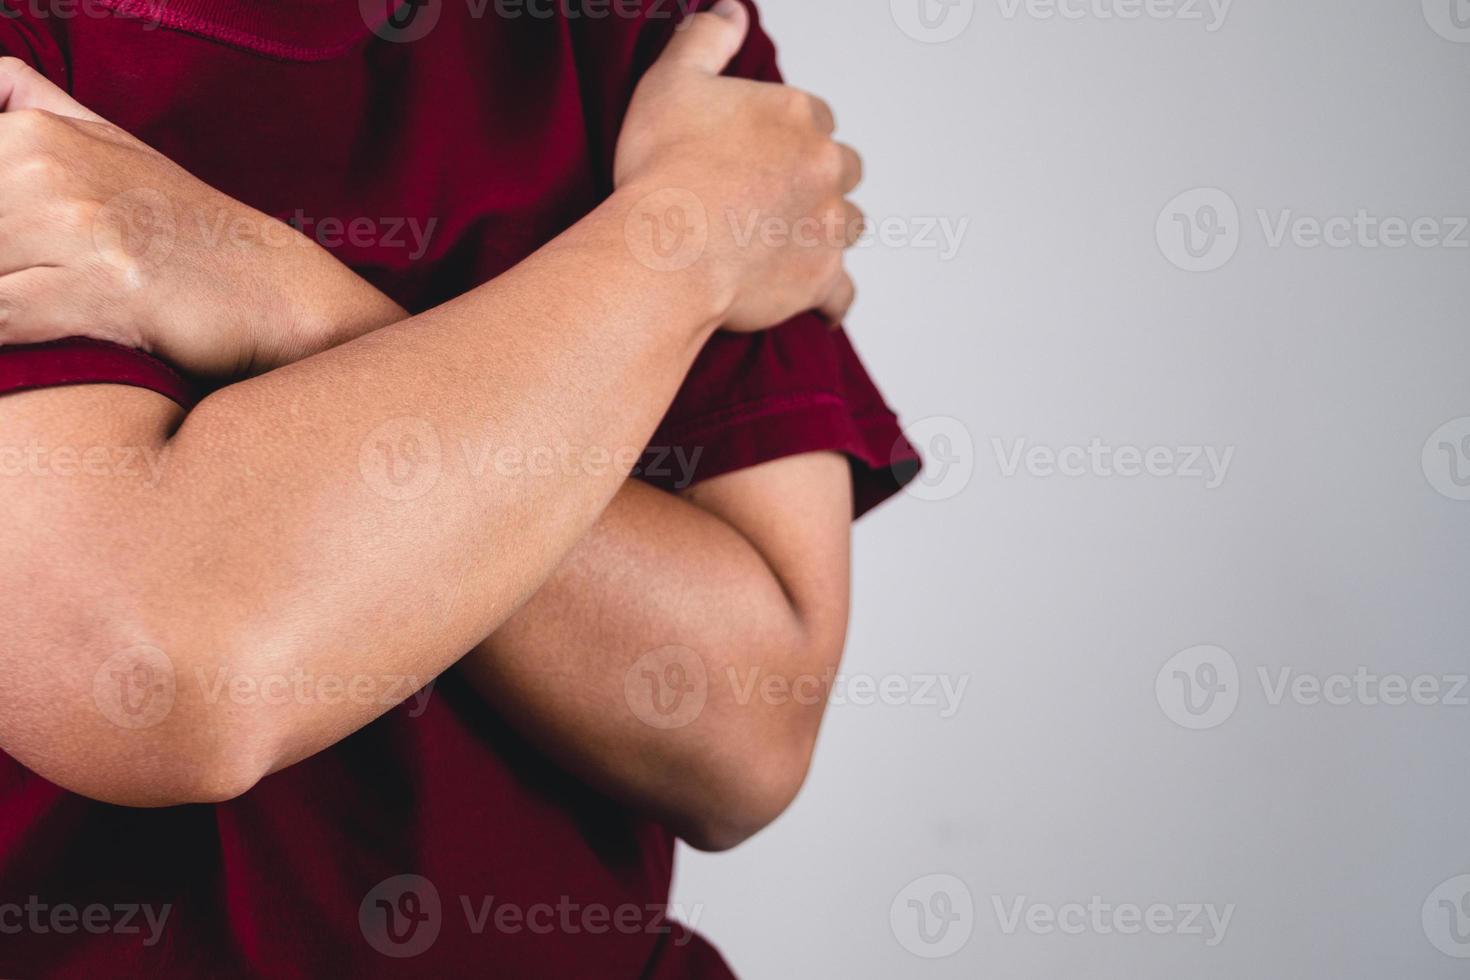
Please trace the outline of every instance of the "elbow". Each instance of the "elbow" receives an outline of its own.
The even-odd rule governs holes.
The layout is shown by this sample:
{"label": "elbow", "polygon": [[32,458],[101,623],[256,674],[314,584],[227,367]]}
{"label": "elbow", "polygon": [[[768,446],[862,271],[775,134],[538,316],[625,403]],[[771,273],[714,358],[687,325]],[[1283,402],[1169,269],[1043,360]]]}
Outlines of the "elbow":
{"label": "elbow", "polygon": [[132,807],[160,807],[228,802],[249,792],[269,771],[269,733],[261,728],[268,719],[256,706],[235,703],[204,685],[200,665],[209,661],[182,654],[163,664],[155,647],[129,648],[124,657],[133,659],[119,670],[100,671],[94,681],[92,706],[107,724],[96,739],[110,765],[85,764],[74,767],[83,783],[65,788],[105,802]]}
{"label": "elbow", "polygon": [[78,533],[64,535],[45,561],[0,563],[0,619],[8,624],[0,649],[0,749],[37,775],[67,791],[102,802],[129,807],[159,807],[230,800],[249,790],[268,770],[270,739],[260,728],[274,719],[235,703],[207,678],[213,664],[249,664],[258,654],[238,626],[201,605],[183,600],[168,580],[160,583],[143,563],[127,564],[131,529],[116,538]]}
{"label": "elbow", "polygon": [[220,664],[239,664],[246,673],[251,660],[246,643],[224,630],[194,630],[195,624],[170,624],[181,628],[156,631],[154,635],[170,635],[168,652],[149,644],[113,647],[120,650],[93,673],[89,708],[102,720],[93,746],[102,748],[109,766],[83,765],[75,769],[86,782],[66,788],[87,796],[125,807],[157,807],[228,802],[249,792],[269,771],[275,737],[269,727],[278,713],[269,706],[233,698],[215,676]]}
{"label": "elbow", "polygon": [[224,719],[211,718],[182,726],[149,754],[136,777],[117,785],[115,798],[107,801],[118,805],[149,808],[196,804],[218,804],[237,799],[253,789],[269,770],[260,760],[259,754],[248,750],[251,734]]}
{"label": "elbow", "polygon": [[162,808],[187,805],[224,803],[242,796],[258,782],[260,775],[231,761],[180,764],[177,760],[155,759],[143,760],[103,775],[87,770],[52,775],[50,780],[72,793],[111,805],[134,808]]}
{"label": "elbow", "polygon": [[192,804],[215,804],[228,802],[247,794],[264,776],[266,772],[237,758],[220,758],[212,763],[186,772],[176,773],[168,784],[154,788],[156,802],[144,802],[142,806],[170,806]]}
{"label": "elbow", "polygon": [[815,725],[809,732],[790,733],[775,745],[748,748],[734,753],[721,764],[712,766],[698,812],[690,814],[679,831],[680,838],[697,850],[710,853],[726,852],[742,844],[770,825],[787,810],[800,792],[810,768],[815,740]]}
{"label": "elbow", "polygon": [[68,792],[104,803],[131,808],[153,808],[226,802],[247,793],[265,773],[248,762],[245,754],[212,747],[207,733],[180,727],[165,735],[161,733],[145,740],[131,738],[131,733],[95,732],[95,739],[71,748],[54,744],[36,751],[27,746],[5,745],[6,750],[23,765]]}
{"label": "elbow", "polygon": [[[703,763],[692,767],[703,774],[698,804],[676,830],[685,842],[699,851],[714,853],[732,850],[769,826],[788,809],[802,789],[810,769],[827,701],[825,686],[818,693],[807,689],[801,682],[819,675],[811,669],[789,680],[790,697],[771,699],[760,712],[751,710],[761,699],[735,706],[735,710],[721,713],[727,724],[709,741],[717,747],[706,751]],[[829,645],[802,648],[801,655],[785,658],[806,665],[837,664],[840,660],[844,633],[836,631]]]}
{"label": "elbow", "polygon": [[194,804],[211,804],[231,801],[251,790],[268,771],[248,748],[250,736],[235,723],[197,705],[177,705],[168,718],[149,730],[117,724],[108,706],[100,723],[86,710],[96,705],[85,705],[81,713],[62,720],[66,729],[38,744],[24,738],[22,746],[5,746],[18,761],[67,791],[108,804],[136,808],[158,808]]}
{"label": "elbow", "polygon": [[70,647],[48,645],[32,649],[50,652],[28,659],[33,664],[67,664],[67,670],[48,674],[30,667],[25,680],[0,694],[0,748],[38,775],[74,794],[114,805],[147,808],[228,801],[248,792],[269,770],[260,747],[269,743],[256,728],[261,720],[200,689],[195,659],[178,652],[170,655],[147,643],[118,642],[111,630],[93,629],[86,640]]}

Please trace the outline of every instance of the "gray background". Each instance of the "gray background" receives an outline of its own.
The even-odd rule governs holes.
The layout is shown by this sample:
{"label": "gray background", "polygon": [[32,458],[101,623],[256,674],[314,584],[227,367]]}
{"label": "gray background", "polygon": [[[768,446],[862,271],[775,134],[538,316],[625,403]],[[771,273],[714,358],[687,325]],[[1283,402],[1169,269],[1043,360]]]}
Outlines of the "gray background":
{"label": "gray background", "polygon": [[[1438,225],[1462,245],[1386,247],[1354,232],[1344,248],[1270,238],[1282,216],[1452,219],[1470,215],[1470,29],[1454,29],[1453,0],[1237,0],[1216,29],[1161,0],[1130,21],[1096,13],[1129,9],[1127,0],[1073,2],[1074,19],[1008,0],[960,1],[947,12],[964,31],[944,44],[923,41],[914,0],[763,0],[789,79],[834,101],[844,136],[866,153],[870,175],[858,198],[872,218],[912,230],[854,255],[862,296],[849,329],[890,401],[923,440],[956,462],[863,522],[856,535],[855,609],[844,676],[908,684],[912,696],[831,707],[811,779],[795,807],[772,828],[730,855],[681,854],[675,898],[745,977],[1451,978],[1469,974],[1470,882],[1470,691],[1452,693],[1470,664],[1470,505],[1451,477],[1470,473],[1469,233]],[[1184,475],[1061,475],[1003,465],[1016,440],[1059,450],[1098,439],[1107,446],[1234,448],[1220,486]],[[1029,907],[1090,902],[1234,907],[1223,941],[1186,933],[1053,932],[1002,923],[1021,896]],[[1356,689],[1336,706],[1273,692],[1283,670],[1321,680],[1360,669],[1439,687],[1426,704],[1376,704]],[[1176,194],[1213,187],[1239,210],[1202,260],[1215,271],[1187,272],[1177,230],[1210,217]],[[1197,719],[1182,708],[1183,676],[1209,681],[1186,652],[1214,644],[1216,706]],[[921,246],[924,217],[970,222],[957,255]],[[915,694],[929,676],[969,685],[952,717]],[[911,900],[951,920],[924,933]]]}

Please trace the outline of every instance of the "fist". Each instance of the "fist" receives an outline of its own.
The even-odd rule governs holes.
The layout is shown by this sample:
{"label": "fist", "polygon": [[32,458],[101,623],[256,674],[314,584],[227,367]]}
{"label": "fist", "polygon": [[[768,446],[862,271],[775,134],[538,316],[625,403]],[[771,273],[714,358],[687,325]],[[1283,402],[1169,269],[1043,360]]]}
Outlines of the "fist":
{"label": "fist", "polygon": [[768,328],[815,307],[836,323],[846,313],[855,294],[842,257],[862,232],[863,214],[845,198],[860,182],[862,161],[854,150],[834,140],[834,114],[823,100],[790,87],[719,76],[743,44],[749,24],[745,8],[735,0],[725,0],[711,12],[698,14],[685,23],[636,88],[616,150],[615,185],[641,192],[652,232],[697,228],[704,239],[698,261],[723,291],[726,329],[748,331]]}
{"label": "fist", "polygon": [[36,343],[71,336],[88,336],[146,350],[200,377],[225,377],[273,367],[271,353],[300,345],[301,338],[289,336],[310,318],[294,304],[312,291],[302,287],[327,253],[296,230],[218,192],[137,139],[93,113],[16,58],[2,58],[0,66],[0,212],[0,344]]}

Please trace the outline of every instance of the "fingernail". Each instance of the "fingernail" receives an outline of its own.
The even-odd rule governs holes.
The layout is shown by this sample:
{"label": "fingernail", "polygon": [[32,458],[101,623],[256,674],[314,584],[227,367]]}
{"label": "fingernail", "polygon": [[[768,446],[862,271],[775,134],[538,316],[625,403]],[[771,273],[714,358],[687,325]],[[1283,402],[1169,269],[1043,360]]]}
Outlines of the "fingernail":
{"label": "fingernail", "polygon": [[738,18],[740,11],[740,5],[737,0],[720,0],[711,8],[711,12],[723,18],[732,20]]}

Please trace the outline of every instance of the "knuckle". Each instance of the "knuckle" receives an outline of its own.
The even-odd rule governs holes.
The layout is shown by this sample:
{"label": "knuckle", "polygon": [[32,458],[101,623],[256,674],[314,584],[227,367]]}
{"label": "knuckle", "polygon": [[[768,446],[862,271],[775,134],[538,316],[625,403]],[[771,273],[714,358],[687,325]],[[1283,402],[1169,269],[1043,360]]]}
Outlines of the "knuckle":
{"label": "knuckle", "polygon": [[57,223],[71,230],[83,230],[91,227],[97,219],[99,207],[95,202],[68,197],[60,197],[51,203],[50,212]]}
{"label": "knuckle", "polygon": [[846,167],[846,156],[841,146],[827,139],[817,152],[817,162],[820,174],[825,178],[834,182],[840,179]]}
{"label": "knuckle", "polygon": [[26,76],[34,73],[34,69],[25,61],[15,56],[6,55],[0,57],[0,77],[16,78]]}
{"label": "knuckle", "polygon": [[812,116],[812,107],[813,97],[797,89],[787,87],[780,90],[779,99],[779,105],[784,114],[788,117],[799,121],[809,121]]}
{"label": "knuckle", "polygon": [[50,114],[40,109],[27,107],[6,112],[6,116],[12,127],[24,131],[36,130],[46,125]]}
{"label": "knuckle", "polygon": [[826,250],[821,261],[820,268],[822,281],[830,288],[840,280],[844,273],[844,264],[841,252],[834,250]]}
{"label": "knuckle", "polygon": [[681,33],[686,33],[696,40],[697,44],[706,44],[715,43],[721,34],[728,29],[728,21],[721,17],[709,11],[704,11],[692,15],[676,29]]}
{"label": "knuckle", "polygon": [[45,147],[29,147],[9,168],[13,179],[34,193],[54,193],[60,184],[60,178],[64,170],[63,161]]}
{"label": "knuckle", "polygon": [[0,343],[23,343],[26,339],[24,335],[27,329],[27,317],[25,311],[35,305],[19,287],[9,285],[0,289]]}
{"label": "knuckle", "polygon": [[35,189],[49,187],[57,177],[58,163],[49,153],[37,148],[32,148],[23,154],[8,167],[11,178],[23,186]]}
{"label": "knuckle", "polygon": [[58,118],[51,113],[44,110],[33,108],[25,108],[4,113],[4,118],[11,131],[19,140],[23,146],[33,147],[45,144],[52,140],[58,124]]}
{"label": "knuckle", "polygon": [[828,139],[814,139],[807,142],[799,158],[799,171],[804,182],[810,182],[815,189],[820,188],[824,194],[835,191],[844,165],[840,149]]}

